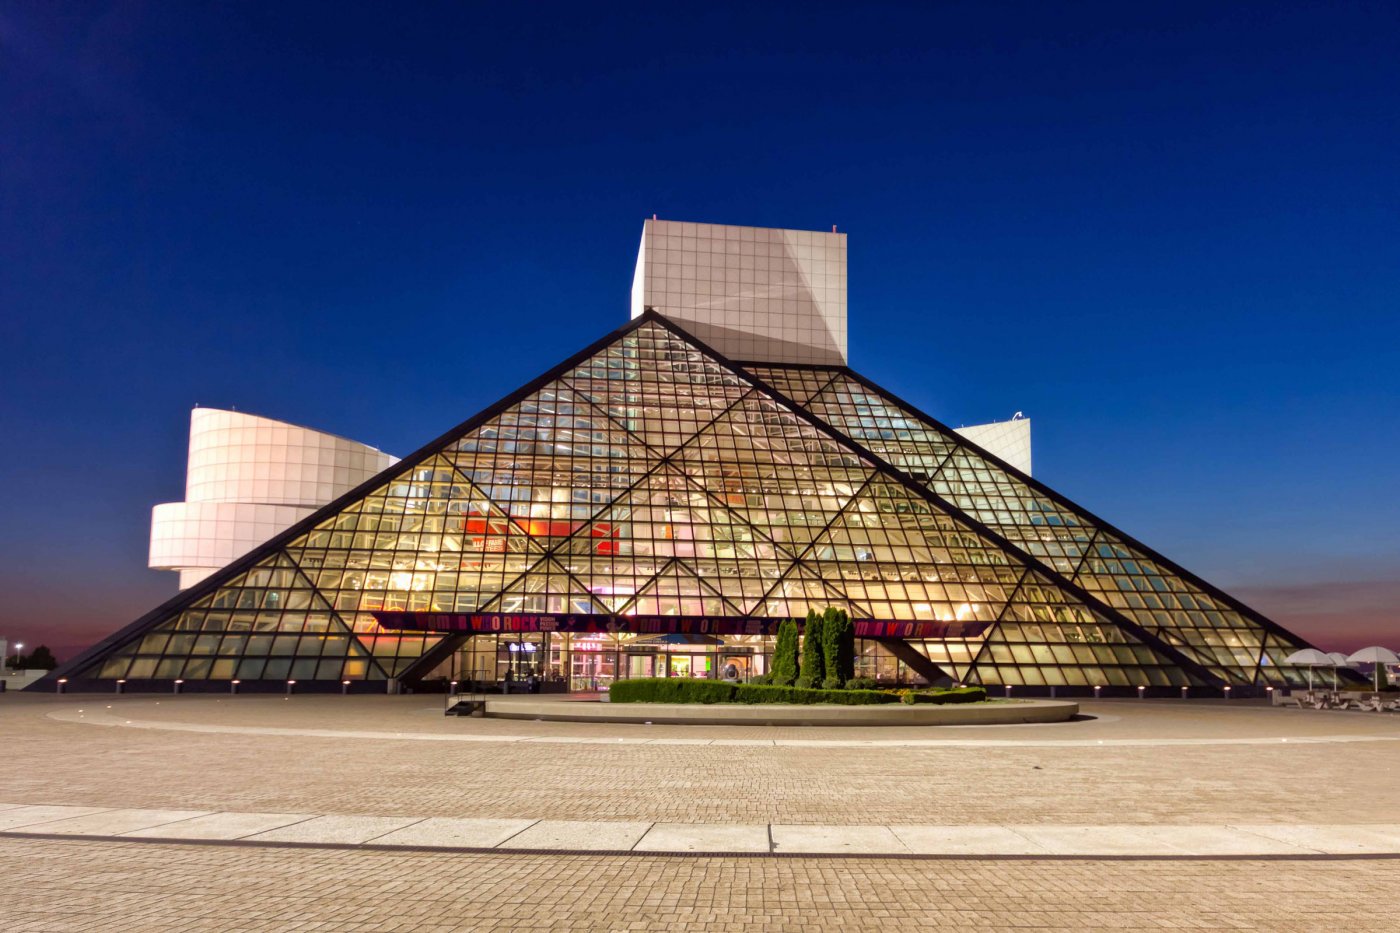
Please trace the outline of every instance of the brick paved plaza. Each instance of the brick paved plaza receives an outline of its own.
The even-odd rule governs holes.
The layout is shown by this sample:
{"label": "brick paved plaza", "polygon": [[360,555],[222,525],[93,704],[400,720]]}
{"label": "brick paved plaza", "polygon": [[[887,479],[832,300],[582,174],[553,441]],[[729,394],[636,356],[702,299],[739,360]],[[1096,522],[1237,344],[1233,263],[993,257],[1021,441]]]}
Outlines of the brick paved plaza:
{"label": "brick paved plaza", "polygon": [[[42,697],[0,696],[0,739],[9,751],[0,780],[0,913],[14,930],[209,929],[1018,929],[1165,928],[1389,930],[1397,925],[1385,902],[1400,885],[1400,845],[1387,845],[1400,821],[1400,716],[1275,709],[1237,702],[1121,701],[1083,704],[1087,720],[1057,725],[923,729],[634,726],[445,718],[436,697]],[[138,841],[178,835],[181,822],[215,813],[360,819],[380,831],[474,820],[509,828],[590,822],[637,829],[616,848],[675,823],[724,831],[766,826],[774,839],[802,838],[801,827],[822,824],[890,842],[889,858],[784,854],[677,855],[453,850],[287,846],[287,829],[259,841]],[[1052,842],[1066,835],[1113,853],[1123,827],[1169,833],[1157,857],[920,856],[913,828],[1005,827],[1034,852],[1066,853]],[[1260,858],[1177,855],[1223,827],[1260,827]],[[1326,826],[1334,842],[1350,828],[1372,840],[1367,857],[1329,857],[1327,847],[1283,831]],[[163,825],[126,839],[99,827],[159,811]],[[43,807],[83,808],[88,824]]]}

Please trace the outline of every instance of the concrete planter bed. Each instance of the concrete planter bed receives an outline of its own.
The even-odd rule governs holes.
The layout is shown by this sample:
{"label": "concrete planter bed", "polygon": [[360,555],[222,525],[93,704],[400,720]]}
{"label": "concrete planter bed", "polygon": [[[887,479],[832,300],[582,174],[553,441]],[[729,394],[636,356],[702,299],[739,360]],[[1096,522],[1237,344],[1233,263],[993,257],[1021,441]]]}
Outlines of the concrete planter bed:
{"label": "concrete planter bed", "polygon": [[898,703],[854,706],[790,704],[688,703],[614,703],[503,698],[485,701],[485,715],[494,718],[579,722],[727,725],[895,726],[984,725],[1064,722],[1078,715],[1079,707],[1076,702],[1041,700],[1000,700],[943,705]]}

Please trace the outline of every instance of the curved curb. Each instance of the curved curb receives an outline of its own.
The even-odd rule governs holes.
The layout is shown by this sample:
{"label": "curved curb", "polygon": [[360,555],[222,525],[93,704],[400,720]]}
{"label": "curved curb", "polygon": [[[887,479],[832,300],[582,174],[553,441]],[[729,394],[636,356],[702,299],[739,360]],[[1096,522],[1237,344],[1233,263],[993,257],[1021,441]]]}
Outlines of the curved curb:
{"label": "curved curb", "polygon": [[[1340,744],[1400,741],[1400,735],[1359,735],[1221,738],[989,739],[955,738],[851,739],[734,738],[617,736],[595,736],[414,732],[371,730],[348,730],[227,725],[131,719],[119,714],[89,708],[91,703],[48,712],[44,716],[55,721],[93,726],[209,734],[252,735],[360,740],[492,743],[536,745],[673,746],[848,748],[1097,748],[1195,746],[1250,746]],[[1044,723],[1048,727],[1072,727],[1073,723]]]}

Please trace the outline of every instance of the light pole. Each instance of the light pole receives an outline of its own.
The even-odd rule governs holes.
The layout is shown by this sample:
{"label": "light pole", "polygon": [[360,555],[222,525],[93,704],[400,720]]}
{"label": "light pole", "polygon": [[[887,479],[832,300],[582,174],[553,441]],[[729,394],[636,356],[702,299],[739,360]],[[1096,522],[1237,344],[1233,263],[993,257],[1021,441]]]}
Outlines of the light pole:
{"label": "light pole", "polygon": [[16,673],[19,669],[19,665],[20,653],[23,647],[23,644],[17,642],[14,647],[14,651],[15,663],[13,669]]}

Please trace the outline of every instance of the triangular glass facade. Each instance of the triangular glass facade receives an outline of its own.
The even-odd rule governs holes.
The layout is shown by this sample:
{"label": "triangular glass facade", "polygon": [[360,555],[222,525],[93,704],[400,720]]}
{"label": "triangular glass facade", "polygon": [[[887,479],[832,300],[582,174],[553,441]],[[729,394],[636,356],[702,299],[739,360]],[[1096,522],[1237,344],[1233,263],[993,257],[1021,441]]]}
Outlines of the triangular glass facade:
{"label": "triangular glass facade", "polygon": [[965,682],[1029,686],[1152,686],[1277,682],[1293,673],[1275,662],[1299,642],[846,370],[754,365],[746,371],[703,347],[670,322],[648,313],[88,652],[62,672],[74,680],[363,682],[421,676],[459,636],[409,630],[419,618],[467,618],[516,625],[596,618],[621,663],[625,632],[667,632],[669,620],[744,623],[735,640],[752,642],[777,620],[833,605],[848,610],[867,638],[903,638],[931,662],[922,669]]}
{"label": "triangular glass facade", "polygon": [[805,367],[795,371],[769,365],[752,369],[785,396],[789,386],[806,400],[794,402],[984,526],[1055,571],[1057,576],[1082,589],[1100,604],[1120,613],[1224,682],[1234,684],[1301,682],[1304,672],[1282,666],[1279,660],[1307,643],[1117,531],[1115,529],[849,370]]}

